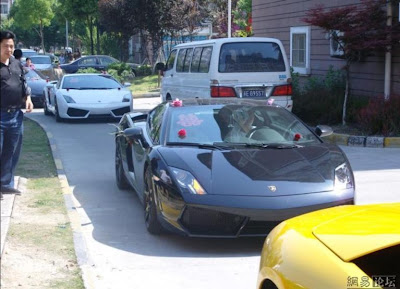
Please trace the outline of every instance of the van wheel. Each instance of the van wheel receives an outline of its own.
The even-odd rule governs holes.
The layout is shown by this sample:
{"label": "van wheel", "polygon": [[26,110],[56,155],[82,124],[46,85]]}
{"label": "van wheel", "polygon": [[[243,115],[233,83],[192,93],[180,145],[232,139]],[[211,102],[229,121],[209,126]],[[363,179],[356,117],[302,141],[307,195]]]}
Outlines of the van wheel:
{"label": "van wheel", "polygon": [[166,101],[171,101],[172,99],[171,95],[169,94],[167,94],[166,97]]}

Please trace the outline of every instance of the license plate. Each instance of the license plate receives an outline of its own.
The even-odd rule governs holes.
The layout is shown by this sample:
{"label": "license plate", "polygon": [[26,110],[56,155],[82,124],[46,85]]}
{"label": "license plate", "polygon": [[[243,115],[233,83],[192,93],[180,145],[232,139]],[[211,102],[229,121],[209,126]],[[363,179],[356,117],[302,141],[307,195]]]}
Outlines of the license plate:
{"label": "license plate", "polygon": [[244,90],[243,93],[243,97],[265,97],[265,91],[263,90]]}

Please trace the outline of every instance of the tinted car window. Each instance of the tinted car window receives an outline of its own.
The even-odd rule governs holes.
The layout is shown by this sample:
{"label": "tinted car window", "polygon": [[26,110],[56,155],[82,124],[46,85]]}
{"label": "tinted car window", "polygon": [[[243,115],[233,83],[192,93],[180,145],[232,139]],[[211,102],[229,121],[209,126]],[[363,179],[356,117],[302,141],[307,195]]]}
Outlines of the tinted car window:
{"label": "tinted car window", "polygon": [[180,50],[178,54],[176,66],[176,71],[179,72],[183,72],[183,67],[186,54],[186,49],[180,49]]}
{"label": "tinted car window", "polygon": [[38,71],[36,71],[32,69],[27,69],[25,75],[25,77],[27,81],[32,80],[42,79],[46,79],[46,78],[43,74]]}
{"label": "tinted car window", "polygon": [[274,72],[285,71],[285,66],[281,49],[278,44],[270,42],[248,42],[244,43],[227,43],[222,45],[221,47],[219,59],[219,72],[225,73],[238,72]]}
{"label": "tinted car window", "polygon": [[163,117],[166,107],[165,105],[158,105],[154,110],[149,113],[148,120],[148,124],[149,134],[154,144],[158,144],[160,143],[160,139],[161,127]]}
{"label": "tinted car window", "polygon": [[81,62],[80,60],[79,65],[96,65],[97,63],[96,58],[92,57],[87,58],[81,59]]}
{"label": "tinted car window", "polygon": [[199,72],[206,73],[208,73],[211,59],[212,49],[211,47],[206,47],[202,49],[201,59],[200,61]]}
{"label": "tinted car window", "polygon": [[38,57],[32,56],[30,57],[33,64],[49,64],[53,63],[51,62],[51,58],[49,57],[44,57],[40,56]]}
{"label": "tinted car window", "polygon": [[193,49],[191,48],[189,49],[187,49],[185,58],[184,62],[184,66],[183,71],[185,72],[189,72],[190,65],[192,56],[192,53]]}
{"label": "tinted car window", "polygon": [[121,84],[115,80],[115,79],[108,75],[80,75],[78,76],[71,76],[65,77],[62,87],[64,89],[114,89],[121,88]]}
{"label": "tinted car window", "polygon": [[115,59],[110,58],[106,57],[100,57],[99,59],[101,64],[105,65],[109,65],[115,62],[117,62],[117,60]]}
{"label": "tinted car window", "polygon": [[199,70],[200,59],[202,50],[202,48],[198,47],[200,48],[195,48],[192,58],[191,67],[191,72],[198,72]]}
{"label": "tinted car window", "polygon": [[166,70],[168,70],[172,69],[175,61],[177,50],[173,50],[170,55],[167,61],[166,66]]}
{"label": "tinted car window", "polygon": [[[212,144],[215,142],[221,142],[253,144],[296,144],[305,145],[321,143],[310,130],[292,114],[284,109],[262,105],[258,106],[242,105],[206,105],[189,107],[183,107],[171,109],[171,117],[167,134],[167,142],[192,143],[205,143]],[[244,126],[246,122],[248,122],[247,131]],[[182,129],[184,132],[184,137],[182,137]]]}

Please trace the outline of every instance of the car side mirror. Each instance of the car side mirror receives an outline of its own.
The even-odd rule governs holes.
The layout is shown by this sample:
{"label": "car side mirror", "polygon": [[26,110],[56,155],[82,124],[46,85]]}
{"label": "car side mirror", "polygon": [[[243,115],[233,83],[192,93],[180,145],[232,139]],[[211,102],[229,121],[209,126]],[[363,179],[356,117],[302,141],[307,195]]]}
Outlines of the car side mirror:
{"label": "car side mirror", "polygon": [[127,138],[128,142],[133,143],[138,142],[145,148],[149,147],[148,146],[148,145],[145,139],[144,140],[143,132],[142,128],[136,127],[132,127],[134,128],[128,128],[123,131],[123,135]]}
{"label": "car side mirror", "polygon": [[156,70],[161,70],[161,71],[165,70],[165,64],[161,62],[160,62],[156,64],[155,69]]}
{"label": "car side mirror", "polygon": [[315,132],[318,136],[323,137],[331,135],[333,132],[332,128],[329,126],[323,125],[319,125],[315,128]]}

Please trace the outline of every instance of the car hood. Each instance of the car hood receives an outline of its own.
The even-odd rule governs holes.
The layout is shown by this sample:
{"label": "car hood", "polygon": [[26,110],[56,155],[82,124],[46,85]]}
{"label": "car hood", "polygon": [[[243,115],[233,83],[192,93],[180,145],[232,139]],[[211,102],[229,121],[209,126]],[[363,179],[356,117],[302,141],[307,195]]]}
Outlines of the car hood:
{"label": "car hood", "polygon": [[47,84],[46,80],[40,79],[33,79],[31,80],[27,80],[27,83],[28,85],[31,89],[31,94],[34,95],[42,95],[43,93],[43,89]]}
{"label": "car hood", "polygon": [[163,147],[158,149],[169,167],[174,167],[190,171],[200,183],[208,194],[225,195],[277,196],[301,194],[328,191],[333,190],[335,168],[347,160],[341,150],[336,146],[321,144],[302,148],[286,149],[241,149],[226,151],[201,149],[189,147]]}
{"label": "car hood", "polygon": [[400,203],[391,204],[362,206],[350,206],[354,208],[347,209],[339,215],[334,215],[332,219],[315,226],[312,231],[314,236],[344,261],[350,261],[363,256],[395,245],[400,244]]}
{"label": "car hood", "polygon": [[122,102],[124,95],[130,95],[130,92],[126,90],[111,89],[107,90],[76,90],[72,89],[68,90],[68,91],[64,89],[59,91],[62,95],[67,95],[71,97],[76,103],[81,104],[90,104],[97,103],[95,104],[106,103],[118,103]]}

